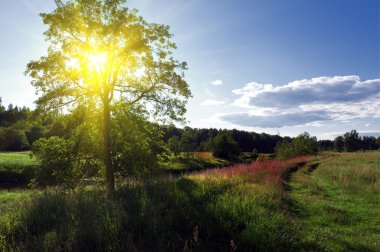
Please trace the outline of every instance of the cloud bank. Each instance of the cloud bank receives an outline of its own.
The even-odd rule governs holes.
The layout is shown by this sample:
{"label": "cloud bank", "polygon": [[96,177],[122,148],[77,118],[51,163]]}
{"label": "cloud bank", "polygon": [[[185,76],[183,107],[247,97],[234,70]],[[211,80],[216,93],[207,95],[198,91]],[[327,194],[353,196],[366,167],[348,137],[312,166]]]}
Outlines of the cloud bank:
{"label": "cloud bank", "polygon": [[235,95],[240,96],[233,103],[233,105],[240,108],[244,108],[247,112],[239,113],[221,114],[220,119],[237,125],[246,126],[268,128],[277,128],[287,126],[301,125],[332,120],[351,120],[357,118],[380,118],[380,79],[361,81],[358,76],[335,76],[333,77],[321,77],[294,81],[281,86],[274,86],[271,84],[262,84],[254,82],[248,83],[243,87],[232,91]]}

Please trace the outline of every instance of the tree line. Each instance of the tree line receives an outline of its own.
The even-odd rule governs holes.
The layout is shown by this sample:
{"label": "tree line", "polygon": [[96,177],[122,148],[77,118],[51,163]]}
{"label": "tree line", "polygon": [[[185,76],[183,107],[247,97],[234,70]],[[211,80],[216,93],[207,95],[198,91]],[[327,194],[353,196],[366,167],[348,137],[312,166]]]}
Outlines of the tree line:
{"label": "tree line", "polygon": [[[160,133],[158,134],[161,144],[174,154],[200,152],[214,152],[217,156],[225,158],[237,155],[241,152],[276,153],[281,148],[287,149],[289,153],[293,145],[303,146],[309,146],[309,150],[336,151],[340,152],[345,151],[349,152],[361,150],[375,150],[380,148],[380,137],[368,136],[360,137],[356,129],[348,132],[341,136],[337,136],[334,140],[318,140],[307,133],[303,133],[294,138],[246,131],[234,129],[233,130],[210,128],[206,129],[186,127],[180,128],[173,125],[161,125],[152,123]],[[75,125],[65,125],[64,118],[68,119],[68,115],[62,116],[52,113],[36,119],[33,115],[33,111],[29,108],[15,106],[11,104],[4,106],[0,97],[0,151],[18,151],[31,150],[33,143],[41,138],[49,138],[54,136],[61,137],[68,134],[68,128]],[[82,107],[82,112],[76,111],[79,114],[72,117],[86,117]],[[297,152],[305,153],[309,151],[304,150]],[[139,117],[134,114],[135,119]],[[227,150],[219,151],[223,148]],[[129,116],[133,115],[132,111]]]}

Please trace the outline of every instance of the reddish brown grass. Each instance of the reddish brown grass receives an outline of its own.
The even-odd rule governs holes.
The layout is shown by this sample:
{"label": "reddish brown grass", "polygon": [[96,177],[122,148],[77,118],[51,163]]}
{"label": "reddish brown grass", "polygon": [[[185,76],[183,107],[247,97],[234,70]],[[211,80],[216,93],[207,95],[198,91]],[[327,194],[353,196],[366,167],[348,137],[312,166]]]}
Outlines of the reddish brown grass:
{"label": "reddish brown grass", "polygon": [[300,156],[302,157],[298,157],[286,160],[268,160],[256,161],[246,164],[236,164],[228,167],[212,169],[200,173],[198,174],[207,178],[237,178],[252,182],[270,184],[281,184],[283,176],[290,168],[309,161],[313,158],[305,156]]}

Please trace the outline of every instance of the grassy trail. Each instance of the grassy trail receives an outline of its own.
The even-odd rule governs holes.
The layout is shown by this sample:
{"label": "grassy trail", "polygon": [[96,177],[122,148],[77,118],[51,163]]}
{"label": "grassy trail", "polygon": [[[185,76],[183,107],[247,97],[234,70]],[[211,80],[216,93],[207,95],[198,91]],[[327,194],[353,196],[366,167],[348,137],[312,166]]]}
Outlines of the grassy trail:
{"label": "grassy trail", "polygon": [[300,228],[302,235],[302,243],[311,250],[344,251],[380,251],[380,202],[379,198],[380,187],[379,183],[380,171],[380,152],[372,153],[344,154],[336,154],[323,157],[319,164],[311,164],[293,173],[289,183],[289,202],[290,210]]}

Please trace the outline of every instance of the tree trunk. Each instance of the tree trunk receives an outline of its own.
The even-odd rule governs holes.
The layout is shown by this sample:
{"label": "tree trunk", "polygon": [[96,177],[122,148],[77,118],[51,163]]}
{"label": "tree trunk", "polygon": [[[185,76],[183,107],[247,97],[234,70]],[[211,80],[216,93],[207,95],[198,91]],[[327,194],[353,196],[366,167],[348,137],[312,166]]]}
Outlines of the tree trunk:
{"label": "tree trunk", "polygon": [[111,141],[110,132],[111,128],[110,121],[110,102],[107,96],[103,101],[103,106],[104,104],[103,111],[103,143],[104,147],[103,154],[105,168],[106,178],[106,196],[108,197],[114,192],[115,188],[114,175],[111,158]]}

